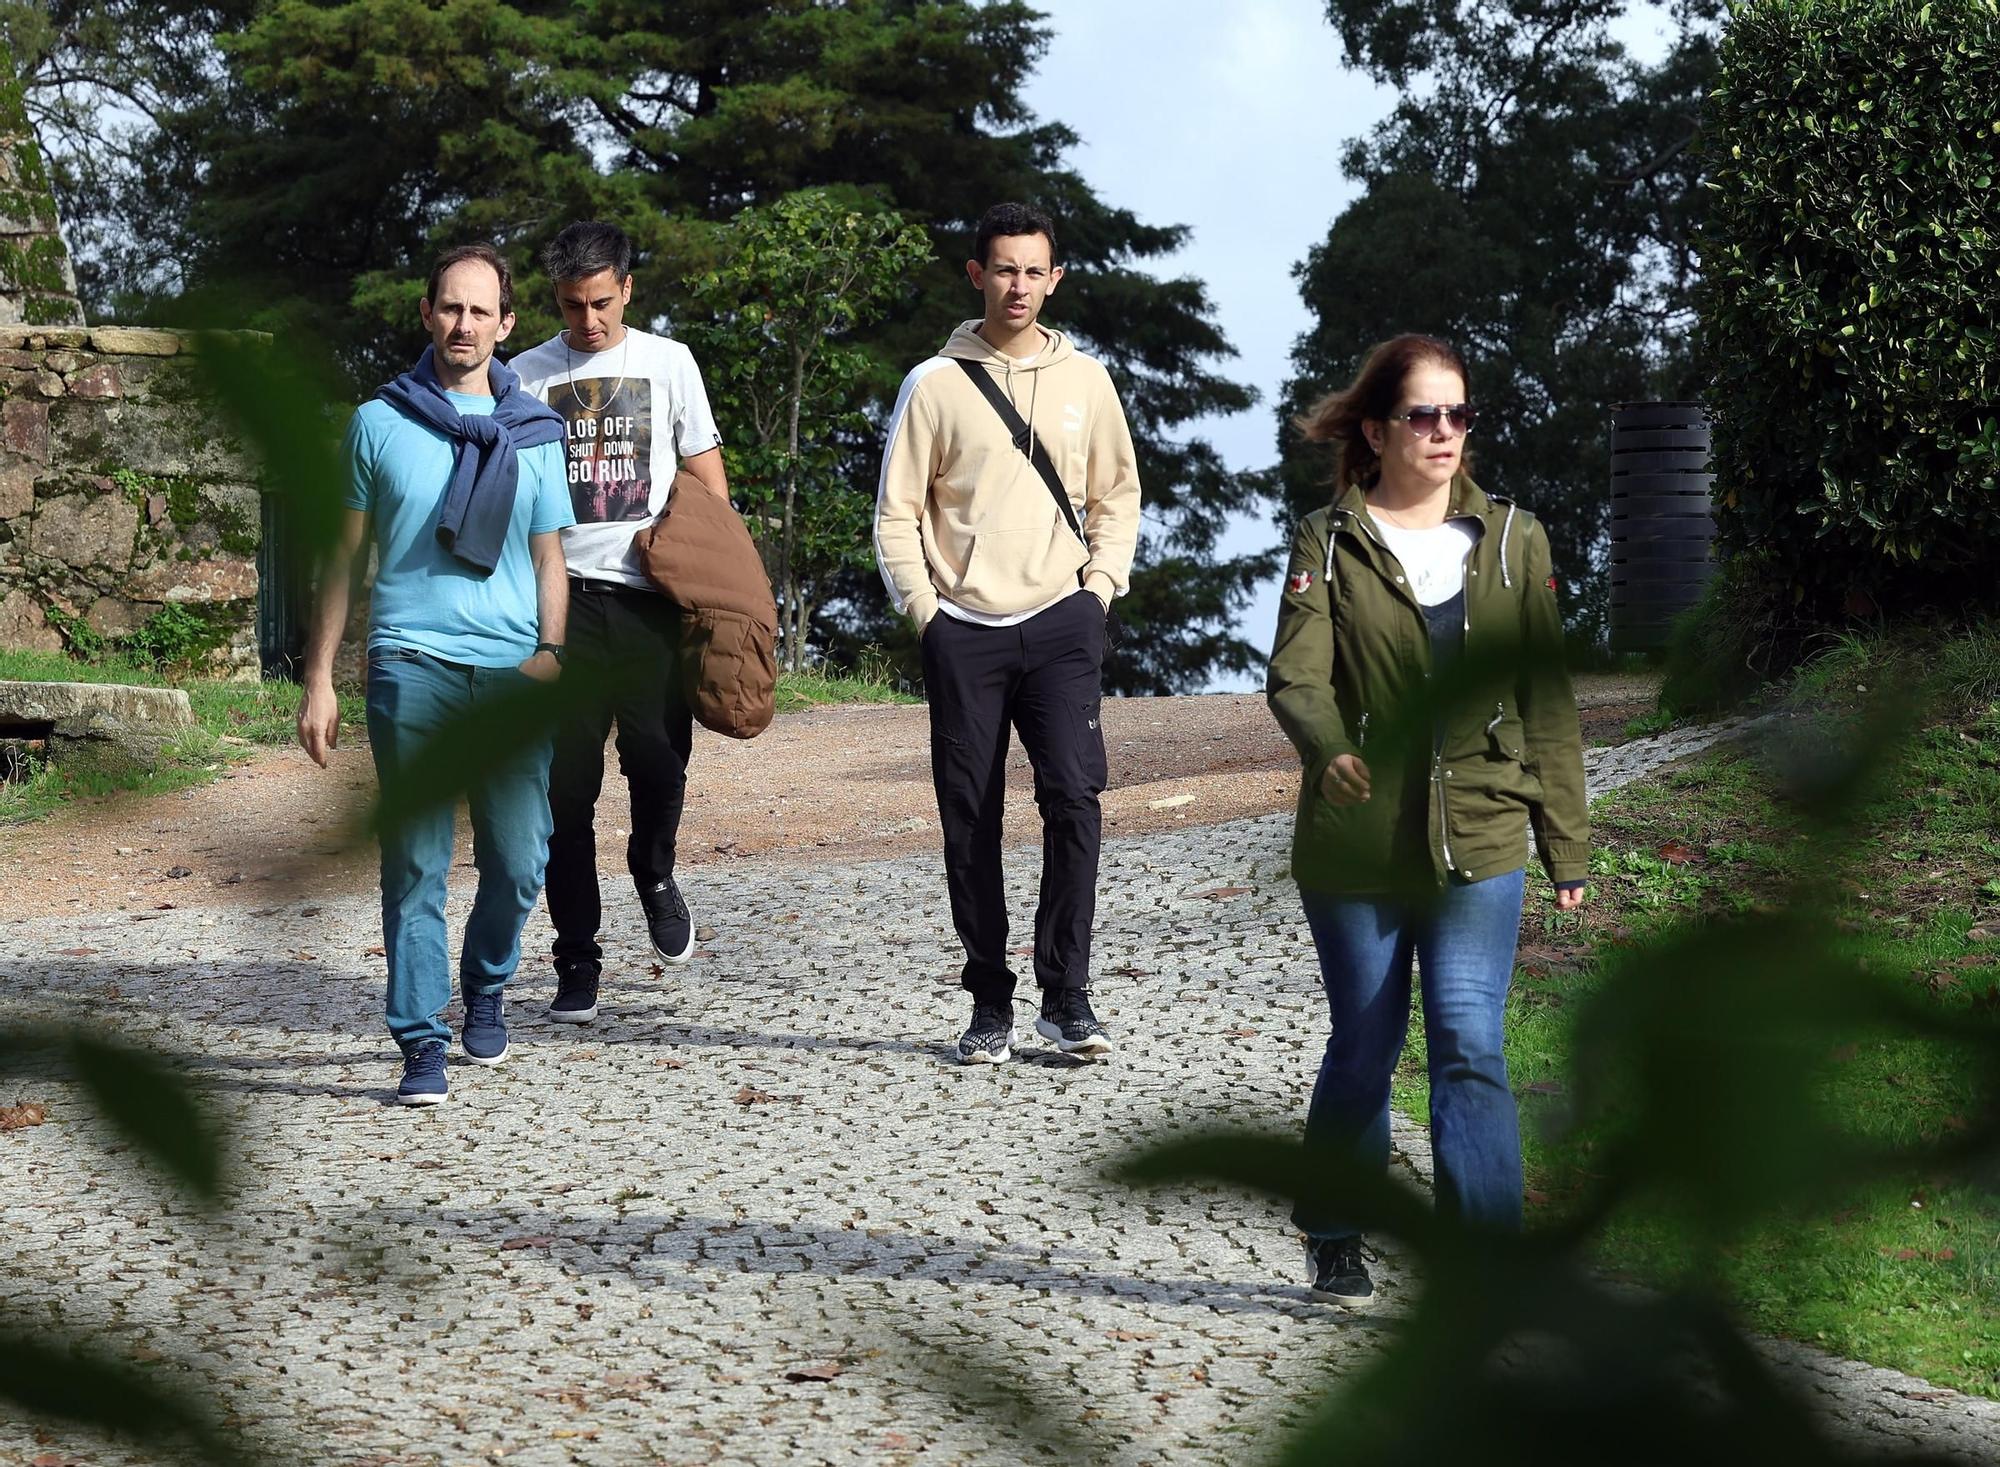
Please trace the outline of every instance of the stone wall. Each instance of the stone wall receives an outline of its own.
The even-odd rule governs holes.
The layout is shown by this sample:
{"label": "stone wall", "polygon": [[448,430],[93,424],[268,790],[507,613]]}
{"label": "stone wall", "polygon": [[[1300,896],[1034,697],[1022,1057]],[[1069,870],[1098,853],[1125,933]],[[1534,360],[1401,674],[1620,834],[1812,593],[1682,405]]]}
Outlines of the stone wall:
{"label": "stone wall", "polygon": [[258,666],[256,618],[261,502],[256,467],[205,399],[194,370],[195,337],[157,330],[0,325],[0,647],[58,650],[129,638],[169,606],[178,636],[187,637],[192,619],[210,665],[254,675]]}

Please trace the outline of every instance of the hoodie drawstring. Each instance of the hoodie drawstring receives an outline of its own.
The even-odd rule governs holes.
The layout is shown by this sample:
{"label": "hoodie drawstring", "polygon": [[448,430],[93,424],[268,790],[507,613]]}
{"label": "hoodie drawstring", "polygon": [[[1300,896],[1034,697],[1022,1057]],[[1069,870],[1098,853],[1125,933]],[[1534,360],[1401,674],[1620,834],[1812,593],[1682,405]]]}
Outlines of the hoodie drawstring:
{"label": "hoodie drawstring", "polygon": [[1503,587],[1511,588],[1511,578],[1509,573],[1506,548],[1508,535],[1516,512],[1516,506],[1510,502],[1507,515],[1503,523],[1502,539],[1499,549],[1500,566],[1503,578]]}

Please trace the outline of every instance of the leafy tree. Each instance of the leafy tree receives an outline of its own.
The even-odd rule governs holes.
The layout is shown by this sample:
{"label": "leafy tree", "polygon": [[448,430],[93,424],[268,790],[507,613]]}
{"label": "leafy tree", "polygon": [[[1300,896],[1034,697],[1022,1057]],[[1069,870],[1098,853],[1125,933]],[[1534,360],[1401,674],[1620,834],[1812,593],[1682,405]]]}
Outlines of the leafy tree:
{"label": "leafy tree", "polygon": [[838,429],[855,430],[868,359],[849,343],[855,331],[875,319],[932,253],[928,236],[892,212],[864,208],[830,191],[814,189],[742,211],[722,233],[721,263],[690,280],[690,300],[707,315],[683,329],[709,367],[708,386],[734,431],[731,487],[761,543],[777,590],[786,661],[793,672],[800,671],[816,587],[833,570],[867,562],[873,495],[849,479]]}
{"label": "leafy tree", "polygon": [[[545,0],[244,0],[240,15],[158,0],[164,11],[192,26],[211,19],[218,64],[206,89],[189,89],[161,128],[199,160],[199,188],[179,175],[142,184],[173,238],[186,241],[191,286],[218,294],[242,324],[326,334],[359,391],[404,364],[417,348],[413,283],[436,246],[472,235],[492,238],[523,261],[571,218],[615,219],[641,246],[640,299],[671,304],[676,283],[714,264],[714,225],[804,187],[849,186],[927,229],[934,251],[906,303],[855,340],[876,403],[973,308],[961,269],[978,214],[1000,198],[1036,201],[1057,219],[1068,276],[1056,315],[1118,378],[1138,443],[1149,510],[1125,642],[1107,676],[1122,691],[1182,688],[1255,662],[1254,650],[1227,630],[1265,558],[1221,559],[1213,549],[1229,512],[1256,502],[1261,483],[1233,480],[1208,443],[1178,436],[1193,418],[1250,407],[1255,395],[1213,370],[1231,351],[1199,281],[1152,279],[1142,266],[1179,248],[1185,228],[1150,225],[1100,199],[1063,161],[1076,135],[1028,113],[1019,91],[1048,41],[1041,17],[1021,0],[692,0],[671,8],[620,0],[577,6]],[[864,571],[821,602],[819,635],[833,644],[898,636],[912,648]],[[544,280],[521,278],[522,339],[550,328]],[[851,477],[872,478],[873,435],[855,435]]]}
{"label": "leafy tree", "polygon": [[1598,574],[1608,523],[1608,409],[1622,400],[1693,396],[1697,380],[1686,345],[1695,262],[1688,238],[1700,167],[1693,152],[1701,94],[1715,73],[1716,0],[1678,0],[1672,11],[1678,30],[1666,58],[1651,67],[1634,61],[1608,33],[1630,0],[1506,0],[1329,0],[1328,11],[1352,64],[1404,94],[1390,118],[1347,150],[1343,167],[1364,189],[1295,272],[1314,323],[1299,339],[1279,414],[1284,514],[1297,515],[1326,502],[1330,462],[1291,433],[1289,420],[1321,393],[1350,379],[1370,344],[1404,330],[1423,330],[1452,340],[1464,352],[1483,411],[1472,468],[1545,520],[1568,588],[1572,630],[1593,637],[1603,628],[1605,589]]}

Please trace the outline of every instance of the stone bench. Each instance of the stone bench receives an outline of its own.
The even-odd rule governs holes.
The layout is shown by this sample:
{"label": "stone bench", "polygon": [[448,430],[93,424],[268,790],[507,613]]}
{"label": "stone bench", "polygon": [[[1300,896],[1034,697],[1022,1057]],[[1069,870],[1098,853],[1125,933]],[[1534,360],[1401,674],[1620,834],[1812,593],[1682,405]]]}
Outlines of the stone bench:
{"label": "stone bench", "polygon": [[9,769],[19,764],[17,751],[28,745],[43,745],[51,761],[67,771],[118,775],[156,767],[163,747],[178,731],[195,725],[188,694],[178,689],[112,684],[0,681],[0,744],[9,752],[3,762]]}

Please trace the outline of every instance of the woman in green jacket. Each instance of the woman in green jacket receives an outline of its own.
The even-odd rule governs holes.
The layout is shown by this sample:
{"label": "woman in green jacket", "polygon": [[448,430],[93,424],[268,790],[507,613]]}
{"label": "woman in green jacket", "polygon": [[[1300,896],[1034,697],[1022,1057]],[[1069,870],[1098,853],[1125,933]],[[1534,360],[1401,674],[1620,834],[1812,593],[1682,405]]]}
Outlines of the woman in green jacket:
{"label": "woman in green jacket", "polygon": [[[1520,1227],[1522,1183],[1517,1116],[1502,1052],[1502,1019],[1521,915],[1530,829],[1563,911],[1583,902],[1589,833],[1578,720],[1560,649],[1560,620],[1546,534],[1533,516],[1472,483],[1461,454],[1475,417],[1459,352],[1436,338],[1405,334],[1375,347],[1352,385],[1325,398],[1298,421],[1306,436],[1335,450],[1334,502],[1301,522],[1294,540],[1267,682],[1267,699],[1304,763],[1292,858],[1331,1013],[1331,1032],[1307,1116],[1307,1147],[1387,1165],[1390,1082],[1407,1033],[1413,956],[1421,975],[1438,1205],[1472,1223],[1501,1230]],[[1293,1218],[1306,1236],[1314,1295],[1352,1306],[1373,1300],[1363,1241],[1352,1223],[1301,1203]]]}

